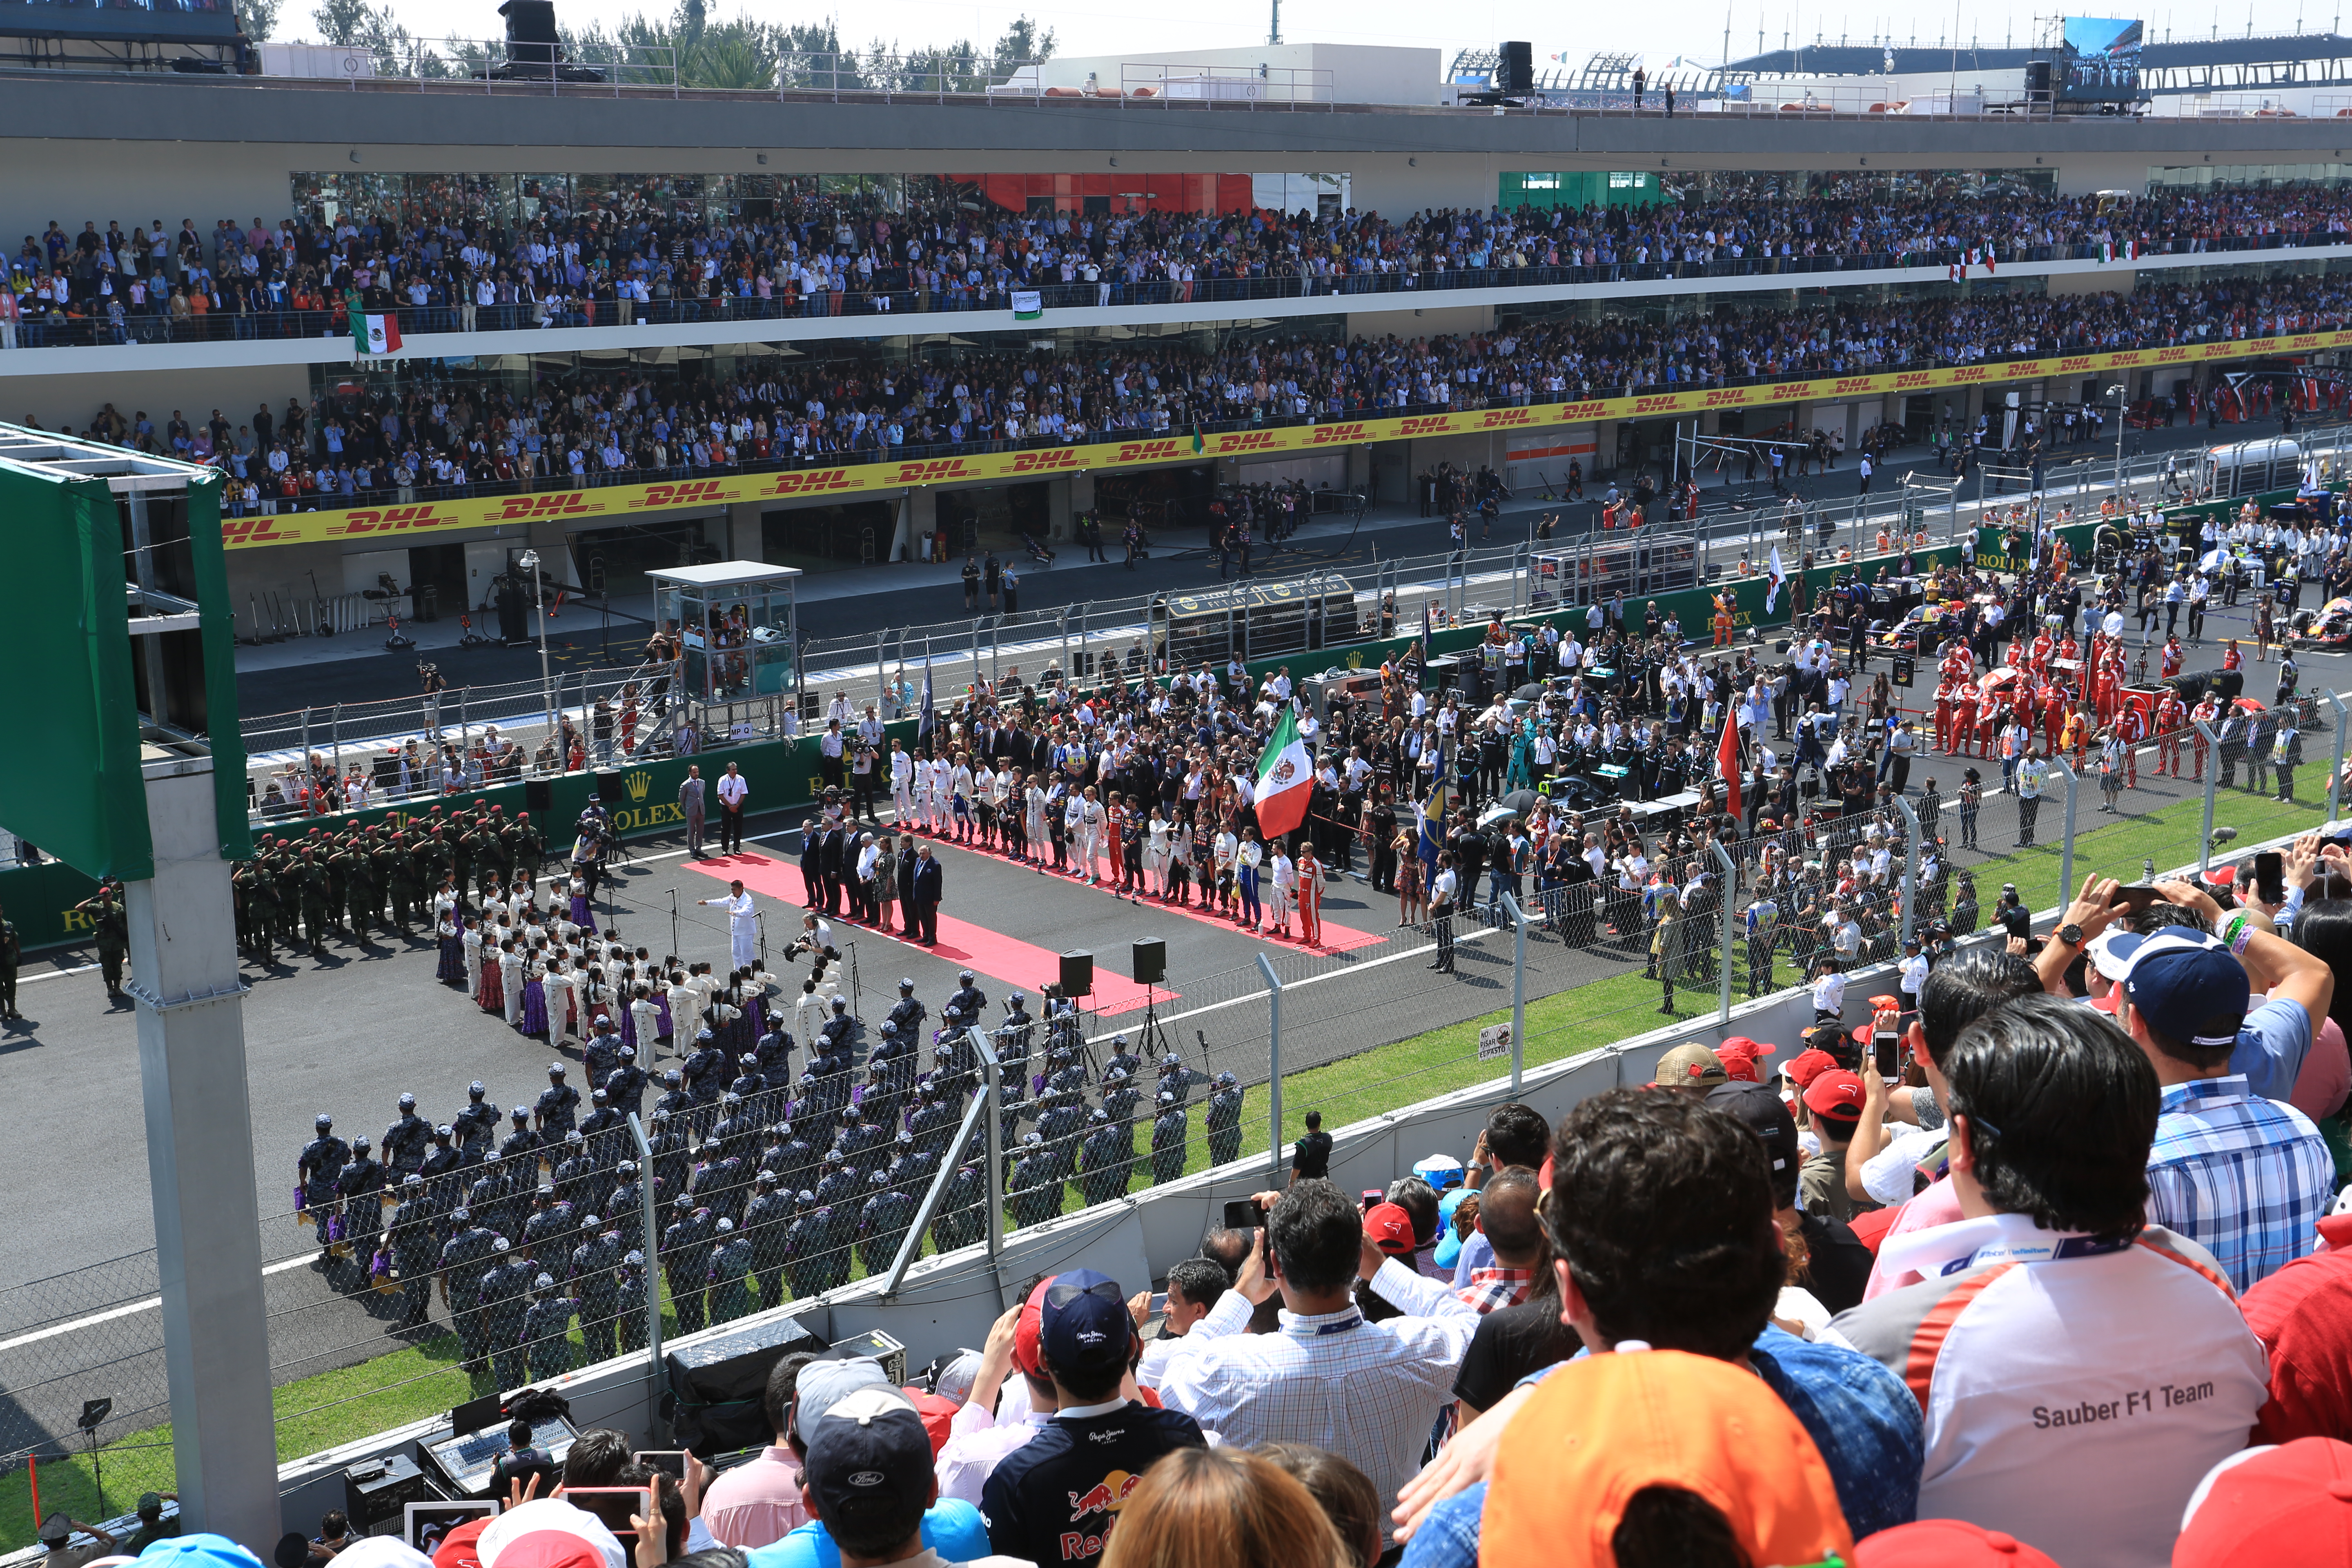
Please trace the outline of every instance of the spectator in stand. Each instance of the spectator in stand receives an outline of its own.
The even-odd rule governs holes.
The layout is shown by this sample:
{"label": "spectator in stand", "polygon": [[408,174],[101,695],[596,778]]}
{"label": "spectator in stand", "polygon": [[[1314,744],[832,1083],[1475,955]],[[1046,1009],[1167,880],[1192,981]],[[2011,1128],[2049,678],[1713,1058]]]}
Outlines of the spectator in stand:
{"label": "spectator in stand", "polygon": [[1305,1116],[1306,1131],[1295,1143],[1288,1181],[1293,1184],[1303,1179],[1326,1179],[1333,1142],[1330,1135],[1322,1131],[1322,1118],[1319,1111],[1310,1110]]}
{"label": "spectator in stand", "polygon": [[[45,1550],[40,1568],[82,1568],[93,1560],[114,1552],[118,1538],[103,1529],[74,1519],[63,1510],[56,1510],[43,1519],[37,1536]],[[70,1543],[77,1532],[89,1538],[88,1544],[77,1546]]]}
{"label": "spectator in stand", "polygon": [[1926,1515],[1963,1519],[2034,1543],[2069,1568],[2120,1568],[2164,1561],[2189,1493],[2213,1463],[2242,1447],[2264,1399],[2263,1358],[2218,1266],[2199,1245],[2146,1223],[2148,1152],[2157,1131],[2160,1091],[2146,1055],[2105,1016],[2066,1000],[2040,995],[2010,1002],[1968,1026],[1947,1057],[1952,1179],[1965,1218],[1886,1244],[1882,1263],[1921,1272],[1923,1282],[1882,1295],[1834,1321],[1825,1339],[1861,1349],[1907,1380],[1929,1422],[1918,1507]]}
{"label": "spectator in stand", "polygon": [[1816,1326],[1835,1313],[1861,1301],[1873,1260],[1871,1250],[1844,1221],[1798,1207],[1798,1179],[1801,1160],[1797,1125],[1785,1101],[1763,1084],[1734,1081],[1707,1091],[1703,1102],[1737,1119],[1757,1134],[1765,1148],[1778,1225],[1784,1236],[1790,1272],[1774,1319]]}
{"label": "spectator in stand", "polygon": [[1494,1261],[1474,1271],[1469,1284],[1456,1289],[1456,1296],[1483,1315],[1527,1301],[1538,1270],[1549,1265],[1549,1256],[1538,1210],[1539,1194],[1536,1171],[1515,1165],[1498,1172],[1482,1189],[1477,1231],[1486,1237]]}
{"label": "spectator in stand", "polygon": [[763,1409],[774,1440],[756,1457],[720,1474],[703,1493],[699,1516],[712,1540],[722,1545],[748,1551],[769,1545],[812,1519],[802,1499],[802,1470],[789,1446],[788,1430],[799,1374],[815,1358],[805,1352],[782,1357],[770,1372],[763,1392]]}
{"label": "spectator in stand", "polygon": [[[1770,1322],[1788,1268],[1766,1146],[1738,1121],[1690,1096],[1632,1089],[1607,1091],[1580,1102],[1561,1120],[1554,1137],[1553,1182],[1544,1206],[1564,1318],[1595,1358],[1619,1348],[1684,1352],[1729,1362],[1753,1374],[1801,1423],[1828,1469],[1843,1518],[1857,1536],[1912,1519],[1922,1455],[1920,1407],[1900,1379],[1848,1348],[1806,1342]],[[1493,1468],[1507,1430],[1564,1362],[1537,1372],[1458,1434],[1402,1491],[1393,1517],[1409,1541],[1406,1568],[1464,1568],[1485,1558],[1479,1531]]]}
{"label": "spectator in stand", "polygon": [[2317,1563],[2345,1556],[2352,1532],[2352,1447],[2339,1441],[2310,1437],[2246,1449],[2221,1461],[2203,1479],[2190,1500],[2170,1558],[2173,1568],[2248,1568],[2253,1564]]}
{"label": "spectator in stand", "polygon": [[[1211,1342],[1192,1337],[1191,1331],[1217,1304],[1232,1283],[1223,1266],[1204,1257],[1181,1260],[1170,1268],[1160,1334],[1146,1342],[1135,1373],[1139,1387],[1157,1389],[1169,1365],[1179,1357]],[[1130,1308],[1141,1307],[1148,1313],[1149,1293],[1139,1293]]]}
{"label": "spectator in stand", "polygon": [[[1492,1110],[1465,1173],[1465,1185],[1472,1191],[1480,1190],[1493,1172],[1514,1165],[1538,1172],[1551,1154],[1550,1127],[1532,1107],[1507,1101]],[[1454,1282],[1457,1288],[1467,1287],[1476,1270],[1492,1265],[1493,1246],[1475,1231],[1464,1243],[1454,1267]]]}
{"label": "spectator in stand", "polygon": [[1382,1506],[1368,1477],[1339,1456],[1300,1445],[1270,1443],[1260,1445],[1252,1452],[1284,1470],[1303,1485],[1324,1514],[1353,1560],[1351,1568],[1374,1568],[1381,1554],[1381,1521]]}
{"label": "spectator in stand", "polygon": [[1042,1365],[1054,1383],[1056,1412],[1028,1442],[999,1462],[984,1484],[982,1509],[992,1545],[1005,1555],[1035,1563],[1087,1563],[1097,1561],[1138,1479],[1168,1454],[1207,1447],[1199,1424],[1189,1415],[1129,1399],[1121,1392],[1138,1343],[1124,1296],[1116,1282],[1094,1270],[1079,1269],[1059,1275],[1046,1285],[1040,1307],[1039,1339]]}
{"label": "spectator in stand", "polygon": [[1190,1447],[1171,1454],[1141,1477],[1129,1496],[1104,1562],[1107,1568],[1355,1568],[1357,1560],[1311,1492],[1286,1467],[1255,1452]]}
{"label": "spectator in stand", "polygon": [[[985,1342],[978,1372],[966,1400],[950,1423],[949,1436],[935,1460],[942,1496],[980,1505],[986,1480],[1000,1461],[1033,1439],[1056,1409],[1057,1396],[1053,1381],[1042,1367],[1039,1339],[1045,1293],[1051,1276],[1034,1280],[1021,1304],[999,1316]],[[1025,1402],[1009,1396],[1007,1405],[1019,1410],[1019,1419],[999,1419],[999,1393],[1015,1395],[1025,1391]],[[1005,1381],[1013,1370],[1021,1372],[1023,1389],[1006,1391]]]}
{"label": "spectator in stand", "polygon": [[[1444,1283],[1425,1279],[1367,1241],[1357,1205],[1328,1181],[1299,1181],[1281,1194],[1258,1194],[1267,1217],[1230,1293],[1191,1331],[1213,1342],[1175,1362],[1159,1391],[1167,1408],[1189,1414],[1232,1443],[1300,1442],[1339,1454],[1365,1472],[1383,1497],[1392,1496],[1416,1468],[1437,1412],[1451,1400],[1454,1380],[1479,1319]],[[1359,1277],[1404,1315],[1369,1322],[1352,1293]],[[1254,1307],[1279,1293],[1284,1304],[1276,1333],[1244,1334]]]}
{"label": "spectator in stand", "polygon": [[836,1544],[842,1568],[877,1568],[883,1564],[909,1564],[911,1568],[947,1568],[961,1563],[978,1568],[1016,1568],[1016,1560],[985,1553],[940,1552],[930,1534],[939,1485],[929,1468],[931,1447],[920,1415],[903,1393],[881,1384],[867,1384],[830,1401],[806,1426],[804,1440],[804,1503],[818,1523],[809,1527]]}

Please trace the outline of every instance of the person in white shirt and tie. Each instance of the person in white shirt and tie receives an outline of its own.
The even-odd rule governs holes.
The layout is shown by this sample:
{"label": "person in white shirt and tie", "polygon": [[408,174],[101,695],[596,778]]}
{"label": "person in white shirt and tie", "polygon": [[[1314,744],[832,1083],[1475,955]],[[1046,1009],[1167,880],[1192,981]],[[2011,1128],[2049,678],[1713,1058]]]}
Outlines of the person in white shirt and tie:
{"label": "person in white shirt and tie", "polygon": [[729,763],[725,773],[717,782],[717,792],[720,805],[719,829],[719,854],[723,856],[741,852],[743,806],[749,792],[748,781],[741,776],[736,763]]}
{"label": "person in white shirt and tie", "polygon": [[[731,949],[731,963],[738,969],[754,964],[757,931],[757,916],[753,900],[739,879],[730,882],[730,894],[725,898],[699,900],[704,906],[723,908],[728,911]],[[721,781],[722,801],[726,784],[735,776],[731,763],[728,778]]]}

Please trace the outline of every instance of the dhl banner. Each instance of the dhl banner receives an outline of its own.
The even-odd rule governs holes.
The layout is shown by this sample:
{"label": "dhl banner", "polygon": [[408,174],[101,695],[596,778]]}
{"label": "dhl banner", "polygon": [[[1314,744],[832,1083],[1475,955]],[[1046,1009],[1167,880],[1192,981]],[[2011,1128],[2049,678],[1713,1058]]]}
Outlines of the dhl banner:
{"label": "dhl banner", "polygon": [[733,474],[722,477],[222,520],[225,545],[229,550],[351,539],[397,546],[415,535],[536,521],[607,519],[616,523],[646,514],[736,503],[782,502],[938,485],[1013,481],[1089,471],[1255,454],[1278,454],[1420,437],[1528,430],[1601,420],[1685,416],[1717,410],[1904,393],[2352,346],[2352,330],[2074,355],[1422,416],[1367,419],[1204,436],[1197,452],[1191,436],[1115,440],[1063,447]]}

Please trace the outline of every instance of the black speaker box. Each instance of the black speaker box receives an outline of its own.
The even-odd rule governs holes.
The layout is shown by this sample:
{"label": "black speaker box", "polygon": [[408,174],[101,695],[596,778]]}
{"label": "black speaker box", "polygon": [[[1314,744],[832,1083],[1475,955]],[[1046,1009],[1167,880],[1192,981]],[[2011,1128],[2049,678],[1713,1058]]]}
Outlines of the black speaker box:
{"label": "black speaker box", "polygon": [[664,1356],[668,1390],[662,1405],[676,1442],[704,1458],[770,1442],[773,1436],[762,1405],[768,1378],[777,1361],[790,1352],[824,1351],[825,1342],[793,1319],[786,1318],[681,1346]]}
{"label": "black speaker box", "polygon": [[1532,91],[1533,79],[1531,44],[1528,41],[1506,41],[1500,47],[1496,89],[1507,93]]}
{"label": "black speaker box", "polygon": [[599,771],[594,775],[596,783],[596,795],[608,812],[618,808],[625,802],[625,790],[622,773],[616,771]]}
{"label": "black speaker box", "polygon": [[1093,955],[1089,951],[1060,953],[1058,984],[1063,995],[1070,997],[1089,994],[1093,992]]}
{"label": "black speaker box", "polygon": [[395,1454],[350,1468],[344,1474],[346,1513],[353,1526],[365,1532],[370,1527],[402,1518],[404,1504],[431,1500],[425,1473],[414,1460],[404,1455]]}
{"label": "black speaker box", "polygon": [[1136,940],[1132,945],[1132,978],[1136,983],[1154,985],[1163,984],[1166,977],[1166,946],[1163,939]]}
{"label": "black speaker box", "polygon": [[525,807],[531,812],[545,814],[552,809],[551,782],[542,777],[525,780]]}

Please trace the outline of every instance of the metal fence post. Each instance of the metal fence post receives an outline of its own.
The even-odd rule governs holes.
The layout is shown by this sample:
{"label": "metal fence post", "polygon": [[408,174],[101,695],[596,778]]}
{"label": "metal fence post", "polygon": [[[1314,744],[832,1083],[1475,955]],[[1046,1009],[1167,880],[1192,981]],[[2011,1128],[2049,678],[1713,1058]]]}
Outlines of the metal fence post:
{"label": "metal fence post", "polygon": [[1507,890],[1502,897],[1503,906],[1514,924],[1514,953],[1512,984],[1512,1017],[1510,1039],[1511,1074],[1511,1098],[1517,1101],[1521,1090],[1524,1059],[1528,919],[1515,894]]}
{"label": "metal fence post", "polygon": [[331,719],[331,739],[332,776],[339,781],[342,778],[340,756],[340,736],[341,703],[338,702],[334,707]]}
{"label": "metal fence post", "polygon": [[2347,705],[2341,696],[2332,690],[2325,694],[2336,711],[2334,758],[2326,791],[2326,819],[2331,822],[2336,819],[2341,805],[2342,778],[2347,754]]}
{"label": "metal fence post", "polygon": [[1709,847],[1723,879],[1723,889],[1718,906],[1719,928],[1718,1025],[1727,1025],[1731,1012],[1733,989],[1732,970],[1735,937],[1732,898],[1737,877],[1737,866],[1720,841],[1709,840]]}
{"label": "metal fence post", "polygon": [[[2213,765],[2206,775],[2202,814],[2202,823],[2198,860],[2200,880],[2210,863],[2219,777],[2221,770],[2221,744],[2214,731],[2204,721],[2192,719],[2191,723],[2208,743]],[[2070,889],[2062,889],[2062,893],[2072,893]],[[2339,747],[2342,739],[2339,726]]]}
{"label": "metal fence post", "polygon": [[2063,910],[2074,898],[2074,837],[2076,830],[2080,777],[2063,758],[2053,755],[2050,760],[2053,767],[2064,780],[2065,790],[2060,874],[2057,904]]}
{"label": "metal fence post", "polygon": [[1282,982],[1262,951],[1255,959],[1268,989],[1269,1013],[1269,1089],[1270,1117],[1269,1182],[1279,1187],[1282,1174],[1281,1153],[1283,1140],[1281,1047],[1281,1007]]}
{"label": "metal fence post", "polygon": [[[1918,816],[1906,796],[1898,794],[1894,797],[1906,826],[1906,846],[1902,885],[1903,904],[1899,935],[1902,942],[1907,943],[1915,933],[1916,923],[1918,866],[1923,830]],[[2069,795],[2070,830],[2073,795],[2070,783]]]}
{"label": "metal fence post", "polygon": [[656,1405],[664,1380],[660,1302],[659,1227],[655,1193],[656,1184],[652,1179],[653,1159],[648,1140],[638,1114],[633,1111],[628,1115],[628,1126],[636,1148],[639,1165],[646,1179],[640,1183],[646,1280],[646,1306],[648,1353],[646,1395],[649,1416],[656,1414]]}
{"label": "metal fence post", "polygon": [[1004,1204],[1001,1114],[1002,1063],[992,1044],[982,1036],[980,1054],[983,1068],[982,1094],[989,1105],[986,1124],[987,1244],[993,1268],[999,1268],[997,1282],[1000,1310],[1002,1306],[1003,1285],[1000,1266],[1003,1244],[1003,1218]]}
{"label": "metal fence post", "polygon": [[[909,1228],[896,1253],[881,1290],[886,1302],[896,1300],[907,1271],[920,1252],[923,1237],[935,1216],[947,1188],[960,1169],[956,1161],[943,1161],[923,1196]],[[959,1154],[971,1144],[976,1117],[993,1122],[993,1101],[985,1091],[974,1097],[959,1128],[954,1147]],[[982,1031],[975,1027],[969,1030],[970,1036],[988,1061],[994,1060]]]}

